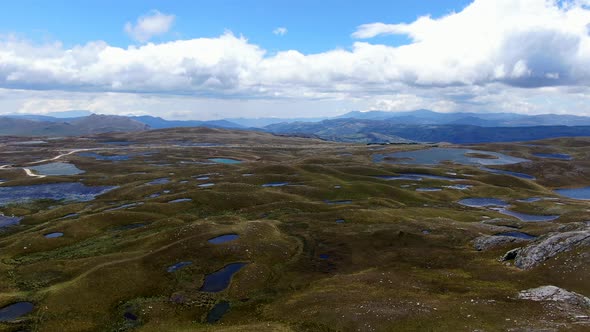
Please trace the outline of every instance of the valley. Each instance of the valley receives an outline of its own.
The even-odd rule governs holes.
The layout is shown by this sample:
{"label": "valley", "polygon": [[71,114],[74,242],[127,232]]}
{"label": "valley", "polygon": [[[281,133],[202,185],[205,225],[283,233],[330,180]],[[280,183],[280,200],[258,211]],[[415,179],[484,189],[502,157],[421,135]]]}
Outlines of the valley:
{"label": "valley", "polygon": [[589,138],[560,138],[530,142],[459,145],[410,144],[366,145],[278,135],[254,131],[204,128],[178,128],[55,138],[0,137],[0,330],[13,331],[366,331],[580,330],[590,328],[590,305],[582,295],[589,295],[590,237],[590,161]]}

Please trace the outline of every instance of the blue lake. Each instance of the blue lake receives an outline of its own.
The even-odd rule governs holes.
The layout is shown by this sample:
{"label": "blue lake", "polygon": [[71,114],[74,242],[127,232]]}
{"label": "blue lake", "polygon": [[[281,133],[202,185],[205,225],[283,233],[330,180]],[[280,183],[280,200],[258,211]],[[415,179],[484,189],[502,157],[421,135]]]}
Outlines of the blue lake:
{"label": "blue lake", "polygon": [[54,233],[49,233],[44,235],[45,238],[58,238],[63,236],[65,234],[61,232],[52,232]]}
{"label": "blue lake", "polygon": [[17,302],[4,307],[0,309],[0,322],[8,322],[13,321],[27,314],[32,311],[34,307],[33,303],[29,302]]}
{"label": "blue lake", "polygon": [[207,292],[219,292],[225,290],[229,285],[234,274],[240,270],[248,264],[244,263],[232,263],[227,265],[221,269],[205,276],[205,279],[200,291]]}
{"label": "blue lake", "polygon": [[[448,161],[464,165],[506,165],[519,163],[529,161],[526,159],[518,158],[495,152],[474,150],[470,149],[448,148],[431,148],[421,150],[397,152],[386,154],[377,154],[373,155],[373,162],[385,162],[397,164],[409,164],[436,165]],[[481,154],[489,156],[491,158],[479,158],[467,156],[466,154]],[[396,160],[386,160],[392,158]]]}
{"label": "blue lake", "polygon": [[533,153],[534,156],[542,158],[551,159],[566,160],[570,160],[574,159],[569,155],[567,154],[551,153]]}
{"label": "blue lake", "polygon": [[41,175],[53,176],[68,175],[75,175],[84,173],[85,171],[79,169],[74,165],[69,163],[57,162],[53,162],[55,163],[50,163],[36,166],[26,167],[32,170]]}
{"label": "blue lake", "polygon": [[0,207],[12,203],[20,203],[29,202],[42,199],[63,200],[70,201],[89,201],[100,195],[118,187],[111,186],[87,186],[79,182],[71,183],[57,183],[22,186],[0,187]]}
{"label": "blue lake", "polygon": [[207,160],[209,160],[215,163],[228,164],[238,164],[242,163],[242,161],[233,159],[225,158],[211,158]]}
{"label": "blue lake", "polygon": [[537,237],[526,233],[513,231],[514,232],[507,232],[495,234],[497,236],[503,236],[519,238],[524,239],[531,240],[536,238]]}
{"label": "blue lake", "polygon": [[555,190],[555,193],[570,198],[580,200],[590,200],[590,186],[588,187],[577,188],[569,189],[559,189]]}
{"label": "blue lake", "polygon": [[19,224],[20,220],[22,220],[22,217],[11,217],[0,214],[0,228],[12,226]]}
{"label": "blue lake", "polygon": [[168,273],[174,272],[184,267],[191,265],[193,263],[190,261],[184,261],[180,262],[168,267],[167,270]]}
{"label": "blue lake", "polygon": [[238,239],[240,235],[236,234],[225,234],[210,239],[206,242],[208,242],[212,244],[221,244]]}

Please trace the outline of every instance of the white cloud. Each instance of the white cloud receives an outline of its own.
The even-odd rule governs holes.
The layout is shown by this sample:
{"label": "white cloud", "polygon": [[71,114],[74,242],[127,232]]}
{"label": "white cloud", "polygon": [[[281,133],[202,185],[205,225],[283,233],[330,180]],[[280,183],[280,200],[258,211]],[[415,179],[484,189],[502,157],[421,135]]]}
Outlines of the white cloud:
{"label": "white cloud", "polygon": [[[583,104],[588,98],[572,94],[571,87],[577,87],[585,91],[590,84],[590,10],[579,1],[519,0],[476,0],[463,10],[440,18],[422,17],[413,22],[397,24],[374,23],[361,26],[352,36],[366,38],[392,33],[408,35],[411,41],[408,45],[393,46],[362,41],[355,41],[350,49],[337,49],[315,54],[303,54],[295,49],[269,54],[263,48],[229,32],[215,38],[200,38],[119,48],[98,40],[71,48],[64,48],[59,42],[39,45],[11,37],[0,38],[0,88],[31,90],[56,90],[85,93],[139,93],[145,96],[153,94],[216,100],[257,100],[251,104],[266,105],[262,101],[277,102],[281,99],[295,100],[302,105],[309,101],[329,100],[334,105],[364,109],[376,107],[394,111],[427,108],[442,111],[463,110],[482,111],[514,108],[522,112],[551,111],[541,97],[548,87],[558,88],[547,95],[556,100],[573,100],[563,104],[572,106],[570,113],[590,114],[590,107]],[[129,28],[141,41],[168,30],[174,18],[154,11]],[[147,23],[154,17],[169,17],[166,24]],[[147,107],[147,98],[134,99],[139,107]],[[564,107],[553,103],[552,108],[564,111]]]}
{"label": "white cloud", "polygon": [[280,36],[287,34],[288,30],[287,28],[283,27],[279,27],[273,30],[273,34]]}
{"label": "white cloud", "polygon": [[147,14],[139,17],[134,26],[131,22],[127,22],[124,27],[125,32],[132,38],[140,42],[148,42],[152,37],[161,35],[167,33],[170,29],[175,19],[175,15],[170,15],[164,14],[156,10],[153,10]]}

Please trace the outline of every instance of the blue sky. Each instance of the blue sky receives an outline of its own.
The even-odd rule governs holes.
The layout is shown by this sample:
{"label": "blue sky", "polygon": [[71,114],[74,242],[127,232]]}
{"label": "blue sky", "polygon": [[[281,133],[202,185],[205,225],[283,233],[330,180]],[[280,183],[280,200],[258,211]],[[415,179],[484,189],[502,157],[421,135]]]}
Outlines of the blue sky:
{"label": "blue sky", "polygon": [[23,0],[18,2],[3,2],[0,14],[0,113],[44,113],[74,109],[85,109],[104,114],[148,114],[177,119],[214,119],[228,117],[310,117],[338,115],[354,110],[407,111],[417,109],[429,109],[440,112],[511,112],[529,114],[556,113],[590,115],[590,0],[530,0],[344,1],[112,1]]}
{"label": "blue sky", "polygon": [[[0,33],[15,33],[37,41],[52,39],[60,40],[67,47],[85,43],[90,40],[103,40],[112,45],[124,47],[133,42],[123,31],[123,26],[126,22],[135,21],[138,16],[153,10],[175,15],[176,19],[170,33],[153,40],[160,41],[220,36],[226,29],[245,36],[251,41],[269,50],[296,49],[305,53],[315,53],[337,48],[348,48],[353,41],[350,35],[357,26],[369,22],[411,22],[421,15],[429,14],[439,16],[463,9],[471,1],[459,0],[416,1],[363,1],[362,5],[356,1],[314,0],[284,1],[245,0],[187,1],[105,0],[99,1],[41,0],[4,1],[0,15]],[[404,36],[389,36],[380,39],[385,43],[396,45],[408,41]],[[271,32],[278,27],[286,27],[289,31],[284,37],[276,36]]]}

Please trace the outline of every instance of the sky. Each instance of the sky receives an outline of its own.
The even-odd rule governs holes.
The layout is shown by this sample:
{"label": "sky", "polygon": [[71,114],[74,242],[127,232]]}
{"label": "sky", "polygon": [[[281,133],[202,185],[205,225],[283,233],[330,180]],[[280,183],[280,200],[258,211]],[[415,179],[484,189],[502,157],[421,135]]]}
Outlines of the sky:
{"label": "sky", "polygon": [[128,0],[120,1],[21,0],[3,3],[0,13],[0,114],[17,113],[41,114],[70,110],[89,110],[101,114],[138,115],[147,114],[172,119],[212,119],[242,117],[309,117],[332,116],[355,110],[403,111],[425,109],[441,112],[510,112],[528,114],[565,114],[590,115],[590,0],[527,0],[347,1],[253,1],[249,0],[183,1]]}

